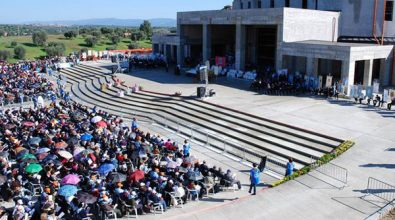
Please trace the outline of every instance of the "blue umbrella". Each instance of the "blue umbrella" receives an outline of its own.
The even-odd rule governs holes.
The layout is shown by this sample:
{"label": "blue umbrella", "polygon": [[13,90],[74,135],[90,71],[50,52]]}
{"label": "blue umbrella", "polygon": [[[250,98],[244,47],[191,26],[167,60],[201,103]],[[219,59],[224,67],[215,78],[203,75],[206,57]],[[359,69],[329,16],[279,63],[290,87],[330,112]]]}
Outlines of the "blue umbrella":
{"label": "blue umbrella", "polygon": [[98,168],[98,172],[102,175],[106,175],[107,174],[113,170],[114,170],[115,166],[114,165],[110,163],[107,163],[102,165]]}
{"label": "blue umbrella", "polygon": [[41,143],[41,138],[37,137],[34,137],[29,140],[29,145],[39,145],[40,141]]}
{"label": "blue umbrella", "polygon": [[85,133],[87,134],[82,135],[80,139],[82,140],[80,141],[89,141],[94,137],[90,134]]}
{"label": "blue umbrella", "polygon": [[74,196],[77,192],[78,190],[76,186],[72,185],[65,185],[61,187],[58,192],[59,195],[66,197]]}
{"label": "blue umbrella", "polygon": [[49,155],[43,159],[43,162],[46,163],[47,161],[56,160],[59,158],[55,155],[53,154],[51,154]]}

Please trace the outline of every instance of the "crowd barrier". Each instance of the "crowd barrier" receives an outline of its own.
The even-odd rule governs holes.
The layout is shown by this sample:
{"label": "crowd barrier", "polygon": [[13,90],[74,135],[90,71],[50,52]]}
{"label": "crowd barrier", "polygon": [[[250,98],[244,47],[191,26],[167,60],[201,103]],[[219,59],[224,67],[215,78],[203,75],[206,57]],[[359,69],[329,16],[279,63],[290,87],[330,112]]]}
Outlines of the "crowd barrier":
{"label": "crowd barrier", "polygon": [[336,165],[332,163],[328,163],[323,165],[316,161],[315,163],[313,159],[312,158],[312,163],[311,167],[316,171],[322,174],[338,181],[342,183],[344,185],[340,188],[343,188],[347,186],[348,180],[348,171],[346,168]]}

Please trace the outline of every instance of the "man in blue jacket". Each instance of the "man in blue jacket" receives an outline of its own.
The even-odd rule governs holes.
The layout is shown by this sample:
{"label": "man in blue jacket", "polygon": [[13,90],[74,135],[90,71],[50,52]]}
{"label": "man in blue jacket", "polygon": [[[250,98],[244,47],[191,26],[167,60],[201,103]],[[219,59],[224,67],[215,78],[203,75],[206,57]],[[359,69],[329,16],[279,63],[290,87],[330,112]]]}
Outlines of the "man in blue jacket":
{"label": "man in blue jacket", "polygon": [[253,167],[250,171],[250,183],[251,181],[249,192],[250,194],[253,188],[253,194],[251,195],[256,195],[256,185],[258,185],[260,181],[260,171],[257,167],[257,163],[256,165],[254,162]]}

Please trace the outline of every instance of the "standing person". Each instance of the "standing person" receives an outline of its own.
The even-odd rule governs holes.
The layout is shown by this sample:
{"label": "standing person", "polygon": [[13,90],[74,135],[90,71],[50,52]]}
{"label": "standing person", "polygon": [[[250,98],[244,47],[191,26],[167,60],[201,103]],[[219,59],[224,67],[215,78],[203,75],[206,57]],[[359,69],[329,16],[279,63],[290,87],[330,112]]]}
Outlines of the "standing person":
{"label": "standing person", "polygon": [[137,119],[135,118],[133,118],[132,123],[132,128],[131,126],[133,132],[134,131],[138,128],[138,126]]}
{"label": "standing person", "polygon": [[189,157],[190,153],[190,142],[189,144],[187,140],[185,140],[184,143],[183,147],[183,151],[184,157]]}
{"label": "standing person", "polygon": [[253,194],[251,195],[256,195],[256,185],[258,185],[260,181],[260,172],[258,168],[257,169],[257,164],[253,163],[253,167],[250,171],[250,187],[249,192],[250,194],[253,188]]}
{"label": "standing person", "polygon": [[290,176],[292,175],[295,168],[295,165],[292,158],[289,158],[289,160],[287,164],[285,176]]}

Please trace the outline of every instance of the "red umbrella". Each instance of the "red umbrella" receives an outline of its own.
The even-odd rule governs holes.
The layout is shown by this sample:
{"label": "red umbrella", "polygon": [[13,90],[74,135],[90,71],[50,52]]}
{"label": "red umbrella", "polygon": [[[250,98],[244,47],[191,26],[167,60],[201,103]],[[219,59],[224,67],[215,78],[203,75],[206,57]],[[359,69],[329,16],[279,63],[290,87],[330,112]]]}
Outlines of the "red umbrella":
{"label": "red umbrella", "polygon": [[103,121],[100,121],[96,123],[96,126],[99,127],[107,127],[107,123]]}
{"label": "red umbrella", "polygon": [[131,174],[130,178],[132,181],[136,181],[137,182],[141,180],[142,179],[144,179],[145,175],[144,171],[140,170],[137,170]]}
{"label": "red umbrella", "polygon": [[59,142],[55,144],[55,148],[59,149],[64,148],[66,148],[68,145],[66,142],[62,141],[60,142]]}
{"label": "red umbrella", "polygon": [[23,126],[29,127],[33,127],[35,124],[33,122],[27,121],[25,122],[23,122]]}
{"label": "red umbrella", "polygon": [[36,157],[40,160],[42,160],[48,156],[48,153],[42,153],[40,154]]}

